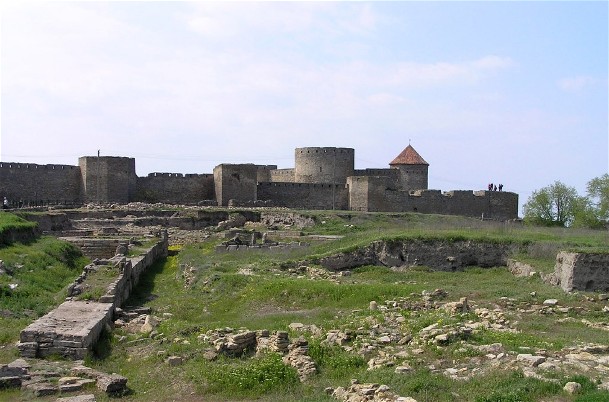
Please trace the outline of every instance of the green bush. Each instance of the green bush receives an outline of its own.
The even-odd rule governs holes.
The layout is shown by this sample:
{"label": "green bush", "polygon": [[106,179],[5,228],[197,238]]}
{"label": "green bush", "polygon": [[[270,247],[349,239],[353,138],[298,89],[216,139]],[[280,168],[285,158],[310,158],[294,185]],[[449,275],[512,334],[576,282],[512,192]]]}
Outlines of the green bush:
{"label": "green bush", "polygon": [[309,343],[309,356],[314,360],[320,371],[320,375],[326,378],[337,379],[349,377],[366,367],[366,362],[361,356],[346,352],[345,350],[338,346],[332,346],[322,345],[319,340],[314,340]]}
{"label": "green bush", "polygon": [[269,392],[287,388],[297,385],[299,381],[297,373],[295,369],[285,365],[278,354],[270,353],[261,357],[248,361],[239,360],[235,363],[231,362],[212,366],[206,374],[208,392],[253,397]]}

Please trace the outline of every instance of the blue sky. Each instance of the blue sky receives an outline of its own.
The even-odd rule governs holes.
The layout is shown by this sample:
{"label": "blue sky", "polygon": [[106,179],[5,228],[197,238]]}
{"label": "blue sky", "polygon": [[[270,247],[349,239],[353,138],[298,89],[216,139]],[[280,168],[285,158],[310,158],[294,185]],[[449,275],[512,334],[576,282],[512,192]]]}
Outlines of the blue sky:
{"label": "blue sky", "polygon": [[410,142],[430,164],[430,189],[484,189],[488,182],[503,183],[506,190],[518,192],[522,205],[533,191],[559,180],[584,194],[586,182],[609,171],[608,113],[608,2],[587,2],[406,2],[34,2],[3,3],[0,71],[2,83],[0,161],[77,165],[77,157],[96,154],[135,157],[139,176],[152,172],[209,173],[218,163],[257,163],[293,167],[294,147],[334,146],[355,148],[356,168],[385,167]]}

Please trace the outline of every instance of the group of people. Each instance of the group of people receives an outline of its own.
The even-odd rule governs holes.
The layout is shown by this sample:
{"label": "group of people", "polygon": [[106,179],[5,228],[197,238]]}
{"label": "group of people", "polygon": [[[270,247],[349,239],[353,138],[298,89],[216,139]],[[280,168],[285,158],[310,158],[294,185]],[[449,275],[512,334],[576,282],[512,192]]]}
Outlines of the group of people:
{"label": "group of people", "polygon": [[489,183],[488,186],[488,191],[502,191],[503,189],[503,184],[495,185],[493,183]]}

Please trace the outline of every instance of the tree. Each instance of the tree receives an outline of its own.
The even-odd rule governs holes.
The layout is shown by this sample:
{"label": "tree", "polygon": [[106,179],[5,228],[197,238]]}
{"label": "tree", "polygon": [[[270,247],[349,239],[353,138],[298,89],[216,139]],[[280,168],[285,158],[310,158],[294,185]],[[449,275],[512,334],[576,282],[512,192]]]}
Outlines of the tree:
{"label": "tree", "polygon": [[599,221],[609,221],[609,174],[605,174],[595,178],[587,183],[587,187],[588,197],[596,210],[597,217]]}
{"label": "tree", "polygon": [[524,206],[524,219],[526,222],[548,226],[571,226],[577,215],[585,204],[585,199],[579,196],[574,188],[568,186],[558,181],[553,184],[533,192]]}

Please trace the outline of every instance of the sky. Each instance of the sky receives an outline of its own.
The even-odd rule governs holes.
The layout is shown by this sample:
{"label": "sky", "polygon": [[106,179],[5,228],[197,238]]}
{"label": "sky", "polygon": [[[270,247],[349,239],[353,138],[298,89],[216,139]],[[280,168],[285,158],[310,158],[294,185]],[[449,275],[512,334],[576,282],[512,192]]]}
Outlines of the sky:
{"label": "sky", "polygon": [[134,157],[139,177],[152,172],[209,173],[220,163],[276,164],[280,168],[293,168],[295,147],[354,147],[356,168],[384,168],[410,143],[429,164],[429,189],[448,190],[485,190],[489,182],[504,184],[504,190],[519,193],[521,206],[534,191],[560,180],[584,196],[587,181],[609,172],[608,85],[608,1],[440,2],[395,1],[391,2],[161,2],[5,1],[1,9],[0,72],[1,87],[0,162],[78,165],[78,156],[101,155]]}

